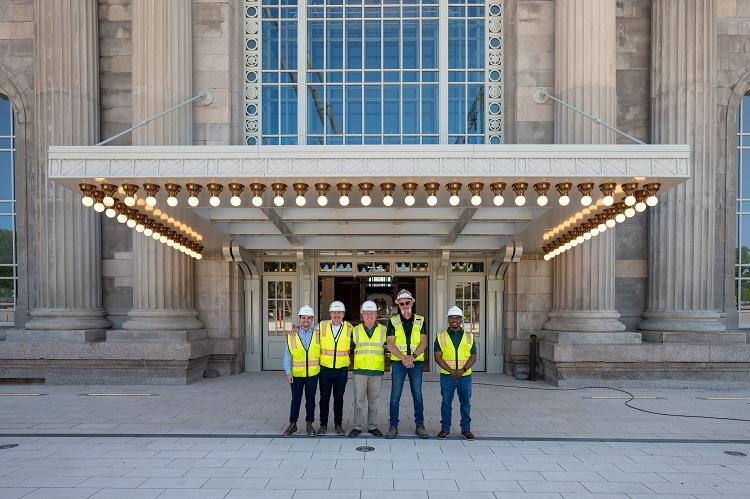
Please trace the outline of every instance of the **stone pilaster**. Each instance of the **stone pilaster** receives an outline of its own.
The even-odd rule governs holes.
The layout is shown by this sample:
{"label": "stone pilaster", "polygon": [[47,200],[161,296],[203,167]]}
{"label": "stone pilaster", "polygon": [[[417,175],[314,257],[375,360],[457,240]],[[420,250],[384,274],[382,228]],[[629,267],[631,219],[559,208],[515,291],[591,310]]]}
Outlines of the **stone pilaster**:
{"label": "stone pilaster", "polygon": [[714,306],[714,296],[716,173],[716,36],[715,32],[716,10],[715,0],[655,0],[652,6],[651,118],[653,143],[690,144],[693,150],[691,177],[688,181],[660,195],[660,203],[650,211],[648,307],[639,326],[642,330],[659,333],[682,332],[719,332],[725,329]]}
{"label": "stone pilaster", "polygon": [[[555,94],[566,102],[611,124],[616,123],[616,64],[615,29],[616,11],[615,0],[558,0],[556,4],[555,77]],[[609,230],[553,259],[553,308],[544,326],[544,330],[564,332],[619,332],[625,329],[615,308],[615,234]],[[555,107],[555,143],[589,144],[594,143],[615,143],[614,133],[561,105]],[[577,335],[577,341],[590,341],[592,335]],[[600,342],[604,337],[595,339]]]}
{"label": "stone pilaster", "polygon": [[50,181],[47,176],[47,148],[51,145],[93,145],[99,138],[98,31],[96,2],[73,0],[34,1],[35,29],[34,85],[35,89],[36,192],[30,194],[35,209],[35,300],[25,333],[20,330],[17,338],[9,334],[8,339],[47,339],[90,340],[100,338],[111,324],[105,317],[101,298],[100,218],[96,212],[81,205],[79,194]]}
{"label": "stone pilaster", "polygon": [[[133,122],[137,123],[192,97],[192,55],[191,2],[180,0],[133,0]],[[193,304],[193,263],[190,257],[134,231],[133,257],[134,261],[134,308],[129,313],[129,320],[122,325],[124,330],[188,331],[203,328]],[[140,128],[133,133],[133,145],[183,145],[192,143],[192,106],[184,106]]]}

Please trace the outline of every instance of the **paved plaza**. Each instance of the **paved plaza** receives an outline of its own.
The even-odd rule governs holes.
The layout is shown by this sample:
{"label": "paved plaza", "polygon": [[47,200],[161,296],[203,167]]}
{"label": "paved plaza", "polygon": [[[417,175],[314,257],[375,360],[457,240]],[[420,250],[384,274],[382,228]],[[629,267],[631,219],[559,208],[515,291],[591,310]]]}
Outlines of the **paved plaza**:
{"label": "paved plaza", "polygon": [[[263,373],[207,379],[188,386],[0,386],[0,445],[19,444],[0,451],[0,497],[77,498],[232,498],[236,497],[291,498],[456,498],[523,497],[530,498],[750,497],[750,455],[750,427],[748,422],[653,415],[624,407],[625,394],[603,389],[560,391],[542,383],[518,382],[504,375],[476,374],[472,410],[475,443],[458,439],[457,402],[454,406],[454,432],[447,441],[413,439],[408,384],[402,402],[401,436],[398,440],[303,437],[277,438],[288,418],[289,390],[281,374]],[[750,387],[744,391],[628,389],[636,398],[632,405],[656,412],[750,419]],[[439,391],[435,375],[428,375],[424,387],[427,429],[434,436],[439,429]],[[380,403],[380,428],[387,428],[387,395],[391,384],[386,381]],[[351,385],[345,403],[344,428],[351,429]],[[375,448],[368,453],[355,449],[366,445]],[[503,388],[479,383],[509,385]]]}

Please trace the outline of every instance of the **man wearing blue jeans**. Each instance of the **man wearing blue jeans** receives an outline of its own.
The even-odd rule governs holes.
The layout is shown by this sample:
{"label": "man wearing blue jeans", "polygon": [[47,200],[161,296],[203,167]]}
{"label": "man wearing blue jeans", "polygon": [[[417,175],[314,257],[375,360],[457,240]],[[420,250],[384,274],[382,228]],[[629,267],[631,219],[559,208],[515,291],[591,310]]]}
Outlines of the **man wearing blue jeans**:
{"label": "man wearing blue jeans", "polygon": [[385,436],[390,439],[396,438],[398,432],[399,412],[400,400],[405,380],[408,374],[414,407],[415,425],[415,433],[421,438],[430,438],[424,427],[424,415],[422,391],[422,378],[424,354],[428,344],[427,330],[423,316],[412,313],[414,298],[408,290],[402,289],[397,296],[396,301],[399,307],[400,313],[390,318],[387,333],[387,347],[391,354],[391,369],[392,381],[390,403],[390,427]]}
{"label": "man wearing blue jeans", "polygon": [[464,331],[462,326],[464,321],[463,311],[457,305],[448,310],[448,329],[436,335],[434,347],[434,357],[437,364],[441,367],[440,382],[442,399],[441,410],[441,430],[436,437],[441,440],[447,438],[450,433],[452,413],[452,404],[455,392],[458,393],[460,405],[460,424],[461,434],[468,440],[476,439],[470,429],[471,420],[470,411],[471,387],[472,383],[471,368],[476,361],[476,346],[473,333]]}

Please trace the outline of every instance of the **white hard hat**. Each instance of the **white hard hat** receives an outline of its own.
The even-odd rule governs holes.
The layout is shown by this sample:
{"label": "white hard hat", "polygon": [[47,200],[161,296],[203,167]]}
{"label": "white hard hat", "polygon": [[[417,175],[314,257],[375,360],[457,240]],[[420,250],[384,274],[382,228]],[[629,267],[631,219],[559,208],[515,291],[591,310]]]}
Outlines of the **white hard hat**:
{"label": "white hard hat", "polygon": [[330,312],[345,312],[345,305],[340,301],[334,301],[330,304],[329,311]]}
{"label": "white hard hat", "polygon": [[362,303],[361,308],[361,312],[377,312],[378,308],[375,302],[371,300],[367,300]]}
{"label": "white hard hat", "polygon": [[396,296],[396,301],[403,299],[408,299],[412,301],[415,301],[413,296],[412,295],[408,290],[404,289],[403,289],[398,292],[397,298]]}
{"label": "white hard hat", "polygon": [[314,316],[314,312],[311,306],[305,305],[300,308],[299,311],[298,315],[301,316]]}
{"label": "white hard hat", "polygon": [[453,306],[448,310],[447,315],[450,316],[458,316],[463,317],[463,313],[462,309],[456,306]]}

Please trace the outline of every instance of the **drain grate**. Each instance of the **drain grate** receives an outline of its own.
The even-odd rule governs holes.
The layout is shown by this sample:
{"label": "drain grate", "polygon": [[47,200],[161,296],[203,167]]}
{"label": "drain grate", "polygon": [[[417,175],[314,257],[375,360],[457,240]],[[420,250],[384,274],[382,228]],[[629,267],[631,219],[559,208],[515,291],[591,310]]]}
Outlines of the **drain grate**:
{"label": "drain grate", "polygon": [[729,450],[725,450],[724,453],[731,456],[740,457],[746,457],[747,455],[746,453],[739,451]]}
{"label": "drain grate", "polygon": [[14,444],[2,444],[0,445],[0,449],[7,449],[14,448],[19,446],[19,444],[12,443]]}
{"label": "drain grate", "polygon": [[357,451],[364,452],[370,452],[375,450],[375,448],[371,446],[360,446],[356,448]]}

